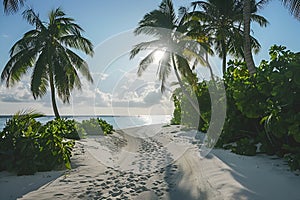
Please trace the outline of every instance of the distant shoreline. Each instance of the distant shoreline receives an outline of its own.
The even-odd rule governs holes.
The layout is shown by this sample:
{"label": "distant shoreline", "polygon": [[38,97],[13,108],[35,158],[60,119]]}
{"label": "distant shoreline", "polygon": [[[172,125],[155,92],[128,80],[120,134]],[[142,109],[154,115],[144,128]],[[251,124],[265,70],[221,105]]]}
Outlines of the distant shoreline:
{"label": "distant shoreline", "polygon": [[[92,118],[99,118],[103,119],[112,125],[113,125],[114,129],[117,130],[125,128],[137,127],[147,125],[154,124],[169,123],[172,117],[171,115],[134,115],[130,116],[122,115],[61,115],[61,118],[69,119],[73,119],[76,121],[81,122],[84,120],[88,120]],[[13,117],[13,115],[0,115],[0,131],[4,128],[7,121]],[[54,115],[43,115],[45,116],[41,117],[35,118],[42,123],[46,123],[56,118],[55,117]]]}
{"label": "distant shoreline", "polygon": [[[59,117],[135,117],[152,116],[172,116],[170,115],[103,115],[99,114],[101,115],[62,115]],[[5,118],[12,117],[15,115],[0,115],[0,118]],[[44,115],[41,117],[55,117],[55,115]]]}

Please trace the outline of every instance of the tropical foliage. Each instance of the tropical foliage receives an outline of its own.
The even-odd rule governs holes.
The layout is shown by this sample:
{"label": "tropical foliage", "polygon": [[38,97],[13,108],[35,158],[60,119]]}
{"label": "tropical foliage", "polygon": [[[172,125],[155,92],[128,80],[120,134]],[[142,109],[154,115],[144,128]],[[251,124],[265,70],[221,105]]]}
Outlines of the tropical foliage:
{"label": "tropical foliage", "polygon": [[17,172],[18,175],[31,174],[35,173],[37,171],[46,171],[54,169],[63,169],[64,167],[71,168],[71,160],[70,162],[72,148],[74,147],[74,141],[66,139],[67,135],[72,135],[72,131],[75,131],[75,124],[71,121],[58,119],[51,121],[44,125],[37,121],[36,118],[42,116],[41,114],[32,112],[20,112],[7,121],[4,129],[0,133],[0,157],[1,161],[0,166],[0,170],[5,170]]}
{"label": "tropical foliage", "polygon": [[6,86],[10,87],[20,80],[23,75],[27,73],[30,69],[32,70],[31,81],[31,89],[34,99],[43,97],[47,92],[47,87],[50,87],[51,97],[53,109],[55,116],[59,119],[59,114],[55,98],[57,93],[58,97],[65,103],[69,103],[71,92],[74,88],[81,89],[81,83],[79,73],[86,77],[88,81],[92,82],[93,80],[90,74],[87,63],[75,53],[72,49],[77,49],[89,55],[93,55],[93,46],[89,40],[82,36],[83,29],[71,18],[66,15],[59,7],[49,13],[49,20],[47,23],[42,21],[37,14],[32,9],[24,10],[23,15],[24,19],[35,28],[26,32],[22,38],[14,44],[10,51],[10,58],[3,70],[1,76],[1,81],[6,81]]}
{"label": "tropical foliage", "polygon": [[187,61],[183,56],[183,49],[188,45],[187,41],[183,40],[181,32],[186,27],[183,25],[184,17],[177,17],[174,8],[173,4],[171,0],[163,0],[158,9],[154,10],[149,13],[147,13],[139,23],[138,27],[135,29],[134,33],[137,35],[144,34],[154,36],[155,40],[140,43],[136,45],[131,51],[131,59],[138,55],[141,51],[150,50],[149,54],[141,60],[139,64],[138,75],[141,76],[144,71],[154,62],[155,58],[155,54],[158,50],[164,52],[164,55],[159,62],[158,66],[158,76],[161,83],[161,92],[165,91],[165,84],[167,79],[171,72],[172,68],[174,69],[177,78],[180,83],[182,82],[178,71],[185,77],[189,77],[189,81],[193,83],[192,77],[192,72],[189,65]]}
{"label": "tropical foliage", "polygon": [[[222,60],[222,65],[223,73],[226,73],[227,57],[229,55],[236,57],[243,58],[244,56],[244,51],[243,47],[244,37],[243,12],[243,4],[241,1],[233,0],[210,0],[206,1],[197,1],[192,3],[194,10],[189,14],[191,15],[190,20],[192,21],[191,26],[189,31],[189,35],[193,37],[203,38],[203,36],[207,38],[207,42],[214,47],[216,53]],[[265,18],[257,14],[257,6],[253,0],[250,9],[250,17],[251,21],[256,22],[261,26],[266,26],[268,22]],[[258,52],[260,48],[260,44],[254,37],[250,36],[249,44],[251,49],[255,52]]]}
{"label": "tropical foliage", "polygon": [[[273,46],[270,50],[270,61],[262,61],[256,73],[251,76],[244,62],[238,61],[231,61],[227,72],[224,77],[226,87],[227,101],[227,115],[223,131],[218,142],[218,146],[228,148],[237,153],[247,155],[255,155],[259,149],[259,153],[276,154],[287,158],[292,170],[300,168],[300,109],[299,101],[300,81],[300,54],[289,51],[284,47],[280,46]],[[200,91],[196,94],[203,100],[202,104],[210,107],[210,100],[207,96],[209,92],[206,85],[210,83],[201,82],[198,86]],[[175,105],[176,110],[181,108],[181,111],[177,110],[176,113],[181,112],[181,117],[195,113],[192,109],[185,110],[188,114],[183,113],[183,105],[190,103],[183,97],[179,96],[174,103],[181,106]],[[198,123],[198,128],[205,132],[210,124],[202,123]],[[209,123],[210,110],[202,110],[203,115],[206,116]],[[178,113],[173,117],[179,117]],[[179,121],[177,118],[172,121]]]}
{"label": "tropical foliage", "polygon": [[[263,7],[264,4],[270,1],[271,0],[261,0],[256,3],[256,1],[254,0],[242,0],[243,6],[243,24],[245,28],[244,35],[244,47],[245,61],[248,69],[251,74],[253,74],[256,70],[252,54],[250,39],[250,32],[251,18],[250,20],[251,14],[251,10],[253,7],[253,5],[257,5],[253,8],[257,7],[255,8]],[[281,1],[285,7],[287,7],[290,12],[295,18],[299,20],[300,18],[300,0],[281,0]]]}

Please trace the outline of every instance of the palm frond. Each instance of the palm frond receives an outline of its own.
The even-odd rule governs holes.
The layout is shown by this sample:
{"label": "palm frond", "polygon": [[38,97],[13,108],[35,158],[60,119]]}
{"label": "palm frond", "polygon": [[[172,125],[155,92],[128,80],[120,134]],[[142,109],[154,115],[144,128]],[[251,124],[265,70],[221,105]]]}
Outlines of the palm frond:
{"label": "palm frond", "polygon": [[151,40],[153,41],[143,42],[142,42],[134,46],[132,50],[130,52],[130,59],[133,59],[136,55],[142,51],[147,50],[151,50],[157,48],[163,48],[160,40]]}
{"label": "palm frond", "polygon": [[44,114],[33,109],[24,109],[26,110],[21,110],[16,112],[13,116],[15,118],[29,118],[33,119],[38,118],[45,116]]}
{"label": "palm frond", "polygon": [[31,7],[30,9],[26,9],[22,14],[24,19],[31,25],[35,25],[37,29],[46,29],[39,17],[40,16],[36,13],[34,11]]}
{"label": "palm frond", "polygon": [[260,1],[256,2],[255,6],[259,9],[261,9],[271,0],[258,0]]}
{"label": "palm frond", "polygon": [[24,6],[25,0],[3,0],[4,13],[5,12],[7,14],[13,13],[19,10],[20,7]]}
{"label": "palm frond", "polygon": [[153,63],[155,56],[154,58],[156,51],[157,50],[154,50],[151,52],[144,58],[140,61],[138,70],[137,72],[138,76],[141,76],[143,72],[147,69],[149,65]]}
{"label": "palm frond", "polygon": [[164,54],[163,59],[160,60],[158,67],[158,72],[157,70],[158,77],[161,82],[161,92],[164,93],[166,89],[166,81],[171,72],[171,67],[172,67],[170,63],[170,56],[171,56],[170,52],[165,52],[165,56]]}
{"label": "palm frond", "polygon": [[67,53],[70,60],[72,64],[85,78],[92,83],[93,83],[93,79],[90,73],[89,68],[87,63],[75,53],[72,51],[68,49],[66,49],[66,53]]}
{"label": "palm frond", "polygon": [[299,20],[300,18],[300,1],[298,0],[282,0],[284,6],[288,8],[291,14],[292,15],[297,19]]}
{"label": "palm frond", "polygon": [[81,36],[77,35],[68,35],[64,36],[59,39],[61,43],[67,46],[68,47],[74,48],[80,50],[81,50],[88,55],[93,55],[94,51],[93,50],[93,45],[90,40],[87,39]]}
{"label": "palm frond", "polygon": [[250,36],[251,47],[256,55],[259,51],[261,47],[261,46],[257,39],[252,36]]}
{"label": "palm frond", "polygon": [[32,73],[31,80],[31,91],[33,95],[34,99],[40,98],[41,97],[45,95],[47,91],[48,81],[48,69],[47,62],[48,64],[47,58],[48,60],[48,54],[47,50],[44,50],[39,56],[36,62],[34,69]]}
{"label": "palm frond", "polygon": [[6,86],[9,87],[13,86],[16,82],[20,81],[22,76],[26,73],[29,67],[33,66],[36,57],[36,53],[34,49],[23,49],[11,57],[5,66],[1,74],[1,81],[2,83],[5,79],[6,81]]}
{"label": "palm frond", "polygon": [[258,23],[261,27],[266,27],[269,23],[267,19],[262,16],[254,14],[251,14],[251,16],[250,20]]}

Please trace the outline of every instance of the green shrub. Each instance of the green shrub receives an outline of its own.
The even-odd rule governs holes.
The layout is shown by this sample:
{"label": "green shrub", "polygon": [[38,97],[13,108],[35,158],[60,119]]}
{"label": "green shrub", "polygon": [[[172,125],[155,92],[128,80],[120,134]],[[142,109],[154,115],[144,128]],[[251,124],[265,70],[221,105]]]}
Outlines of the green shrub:
{"label": "green shrub", "polygon": [[200,82],[195,89],[195,86],[191,92],[191,88],[186,88],[187,92],[189,92],[191,97],[195,99],[198,104],[201,114],[201,118],[197,112],[191,104],[186,96],[182,92],[181,88],[176,89],[173,95],[174,109],[173,116],[170,123],[176,125],[180,124],[185,126],[189,128],[195,128],[204,132],[208,130],[210,119],[210,114],[211,116],[210,109],[211,108],[210,95],[208,89],[208,84],[210,84],[213,82]]}
{"label": "green shrub", "polygon": [[97,135],[101,134],[103,135],[112,134],[114,130],[112,125],[111,125],[104,120],[100,118],[92,118],[88,120],[83,120],[79,126],[80,127],[84,129],[87,134],[92,135]]}
{"label": "green shrub", "polygon": [[0,170],[16,171],[18,175],[31,174],[35,173],[37,171],[43,171],[61,168],[64,164],[66,168],[70,168],[70,162],[71,152],[74,145],[74,141],[65,139],[64,136],[69,134],[75,128],[69,125],[65,125],[65,121],[60,119],[49,122],[45,125],[42,125],[34,119],[43,115],[34,112],[24,113],[19,112],[7,121],[6,125],[0,135]]}
{"label": "green shrub", "polygon": [[46,125],[50,126],[50,124],[57,128],[59,130],[61,137],[69,139],[73,139],[78,140],[82,137],[83,137],[83,135],[78,126],[78,124],[73,118],[72,120],[70,119],[58,118],[60,119],[55,119],[47,123]]}
{"label": "green shrub", "polygon": [[256,155],[256,150],[257,148],[253,140],[246,138],[242,138],[236,142],[236,146],[232,146],[231,148],[232,152],[243,155],[246,155],[251,156]]}
{"label": "green shrub", "polygon": [[176,95],[174,93],[172,96],[174,104],[174,107],[173,116],[170,123],[172,124],[170,125],[180,125],[181,123],[181,108],[180,101]]}
{"label": "green shrub", "polygon": [[42,125],[34,119],[43,115],[31,112],[25,113],[19,112],[6,122],[6,125],[0,134],[0,170],[10,170],[17,171],[18,174],[30,174],[34,173],[37,169],[35,165],[31,164],[36,162],[38,158],[37,157],[39,145],[38,142],[38,131]]}
{"label": "green shrub", "polygon": [[100,118],[97,118],[97,120],[104,134],[104,135],[111,134],[112,134],[112,133],[114,130],[112,125],[108,123],[104,120]]}
{"label": "green shrub", "polygon": [[[42,162],[38,163],[39,170],[46,171],[53,169],[57,167],[61,167],[64,165],[69,169],[71,168],[70,161],[72,150],[75,144],[73,140],[68,140],[67,137],[73,134],[72,131],[76,130],[74,122],[62,119],[55,119],[48,122],[41,128],[39,140],[40,146],[39,157]],[[74,126],[70,126],[71,123]]]}

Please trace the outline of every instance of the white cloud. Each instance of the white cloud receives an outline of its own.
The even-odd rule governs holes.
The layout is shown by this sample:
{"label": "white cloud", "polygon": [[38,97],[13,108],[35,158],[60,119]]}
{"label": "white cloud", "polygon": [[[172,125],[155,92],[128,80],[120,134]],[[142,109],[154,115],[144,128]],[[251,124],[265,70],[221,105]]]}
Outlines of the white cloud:
{"label": "white cloud", "polygon": [[30,90],[30,85],[29,83],[25,81],[22,81],[16,84],[14,87],[8,88],[3,84],[0,86],[0,100],[4,102],[30,102],[34,100],[32,94]]}

